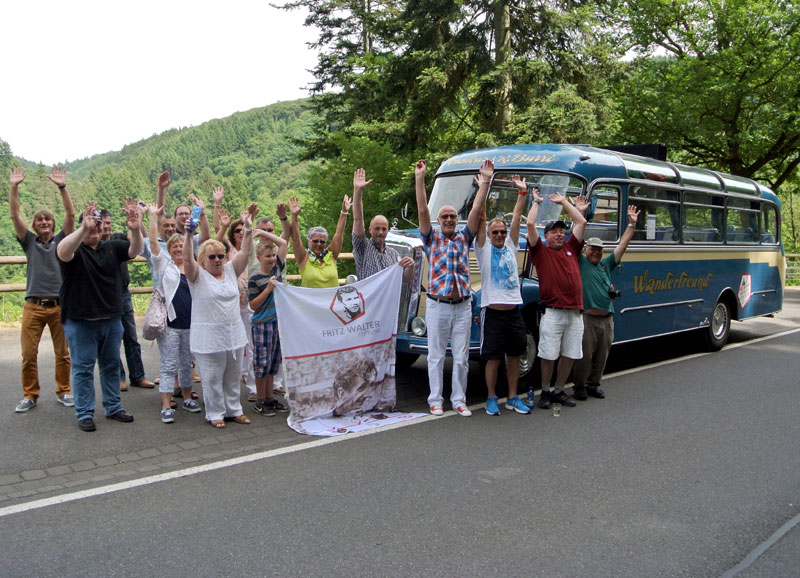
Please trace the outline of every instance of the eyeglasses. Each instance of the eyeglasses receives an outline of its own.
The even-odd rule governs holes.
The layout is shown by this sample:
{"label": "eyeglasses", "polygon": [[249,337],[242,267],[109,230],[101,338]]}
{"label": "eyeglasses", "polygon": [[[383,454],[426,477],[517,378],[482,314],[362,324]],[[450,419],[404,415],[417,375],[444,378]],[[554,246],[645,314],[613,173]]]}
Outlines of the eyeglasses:
{"label": "eyeglasses", "polygon": [[504,236],[507,235],[507,231],[505,230],[493,230],[492,232],[491,230],[491,235],[495,236],[496,235],[500,235]]}
{"label": "eyeglasses", "polygon": [[241,234],[243,231],[243,229],[239,228],[234,230],[234,234]]}
{"label": "eyeglasses", "polygon": [[267,231],[266,232],[270,233],[274,233],[274,228],[268,228],[263,230]]}
{"label": "eyeglasses", "polygon": [[325,242],[324,238],[323,240],[312,239],[310,242],[313,243],[318,244],[316,243],[322,244],[326,243]]}
{"label": "eyeglasses", "polygon": [[225,256],[225,254],[210,254],[206,257],[210,260],[224,260]]}
{"label": "eyeglasses", "polygon": [[458,216],[455,214],[446,214],[444,215],[440,215],[439,218],[443,220],[457,220]]}

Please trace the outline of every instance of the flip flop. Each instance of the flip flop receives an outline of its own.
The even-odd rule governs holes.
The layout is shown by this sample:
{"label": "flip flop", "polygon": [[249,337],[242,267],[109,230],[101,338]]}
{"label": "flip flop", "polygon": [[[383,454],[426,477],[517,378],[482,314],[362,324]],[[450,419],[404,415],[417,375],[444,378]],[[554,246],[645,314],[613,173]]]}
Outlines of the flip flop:
{"label": "flip flop", "polygon": [[251,420],[245,415],[241,415],[233,417],[230,420],[238,424],[242,424],[246,425],[251,423]]}
{"label": "flip flop", "polygon": [[226,427],[224,420],[210,420],[208,423],[213,427],[217,428],[218,429],[222,429]]}

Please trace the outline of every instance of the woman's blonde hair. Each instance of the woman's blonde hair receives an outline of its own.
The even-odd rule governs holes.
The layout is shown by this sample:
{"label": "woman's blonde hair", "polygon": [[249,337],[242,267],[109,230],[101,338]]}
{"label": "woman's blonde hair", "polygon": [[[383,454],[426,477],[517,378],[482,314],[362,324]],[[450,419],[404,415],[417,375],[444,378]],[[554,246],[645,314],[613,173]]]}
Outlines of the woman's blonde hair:
{"label": "woman's blonde hair", "polygon": [[174,233],[166,242],[167,251],[170,252],[172,247],[175,243],[179,242],[183,243],[185,239],[184,235],[178,233]]}
{"label": "woman's blonde hair", "polygon": [[214,239],[209,239],[204,242],[200,247],[198,254],[197,262],[202,265],[202,263],[206,257],[208,253],[215,250],[226,254],[225,247],[221,242]]}

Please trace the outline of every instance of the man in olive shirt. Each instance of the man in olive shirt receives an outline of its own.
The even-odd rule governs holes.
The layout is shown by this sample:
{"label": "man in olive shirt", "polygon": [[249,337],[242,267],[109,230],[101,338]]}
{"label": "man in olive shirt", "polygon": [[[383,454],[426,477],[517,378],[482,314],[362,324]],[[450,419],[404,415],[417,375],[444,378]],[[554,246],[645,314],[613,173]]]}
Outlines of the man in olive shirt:
{"label": "man in olive shirt", "polygon": [[595,237],[587,239],[583,254],[578,256],[583,290],[583,313],[584,331],[582,345],[583,357],[574,363],[574,396],[576,400],[584,401],[590,396],[600,399],[606,397],[600,386],[602,376],[613,340],[613,307],[612,296],[614,289],[610,275],[620,262],[633,236],[639,212],[632,204],[627,211],[628,222],[620,241],[611,254],[603,258],[603,241]]}
{"label": "man in olive shirt", "polygon": [[49,326],[55,357],[56,402],[68,407],[73,406],[73,398],[70,392],[70,357],[60,318],[61,314],[59,295],[62,282],[55,248],[60,241],[74,230],[74,208],[67,188],[65,171],[55,166],[48,178],[59,188],[65,213],[62,231],[55,234],[55,218],[52,212],[46,209],[39,209],[34,215],[32,225],[33,231],[29,230],[21,214],[18,188],[25,178],[24,170],[19,166],[10,171],[9,208],[15,234],[27,257],[26,281],[26,293],[20,335],[22,358],[22,373],[21,380],[24,397],[15,408],[16,413],[26,412],[37,405],[40,392],[38,373],[38,348],[45,325]]}

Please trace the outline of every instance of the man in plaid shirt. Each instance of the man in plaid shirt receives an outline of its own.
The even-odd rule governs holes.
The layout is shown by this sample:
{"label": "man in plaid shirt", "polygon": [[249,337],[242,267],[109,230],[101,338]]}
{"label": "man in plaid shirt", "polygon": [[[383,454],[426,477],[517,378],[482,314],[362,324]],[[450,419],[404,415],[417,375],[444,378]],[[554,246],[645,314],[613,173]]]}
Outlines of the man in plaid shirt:
{"label": "man in plaid shirt", "polygon": [[468,369],[468,352],[471,322],[471,293],[469,281],[469,247],[476,233],[480,219],[480,211],[471,210],[466,227],[457,232],[458,214],[455,208],[449,205],[442,206],[438,214],[439,231],[432,228],[425,187],[426,162],[423,158],[417,162],[415,169],[416,196],[420,231],[429,266],[426,312],[426,324],[428,332],[428,371],[430,390],[428,399],[431,415],[443,415],[443,369],[448,341],[451,345],[453,364],[451,403],[454,410],[464,417],[470,417],[471,413],[466,404],[466,389]]}

